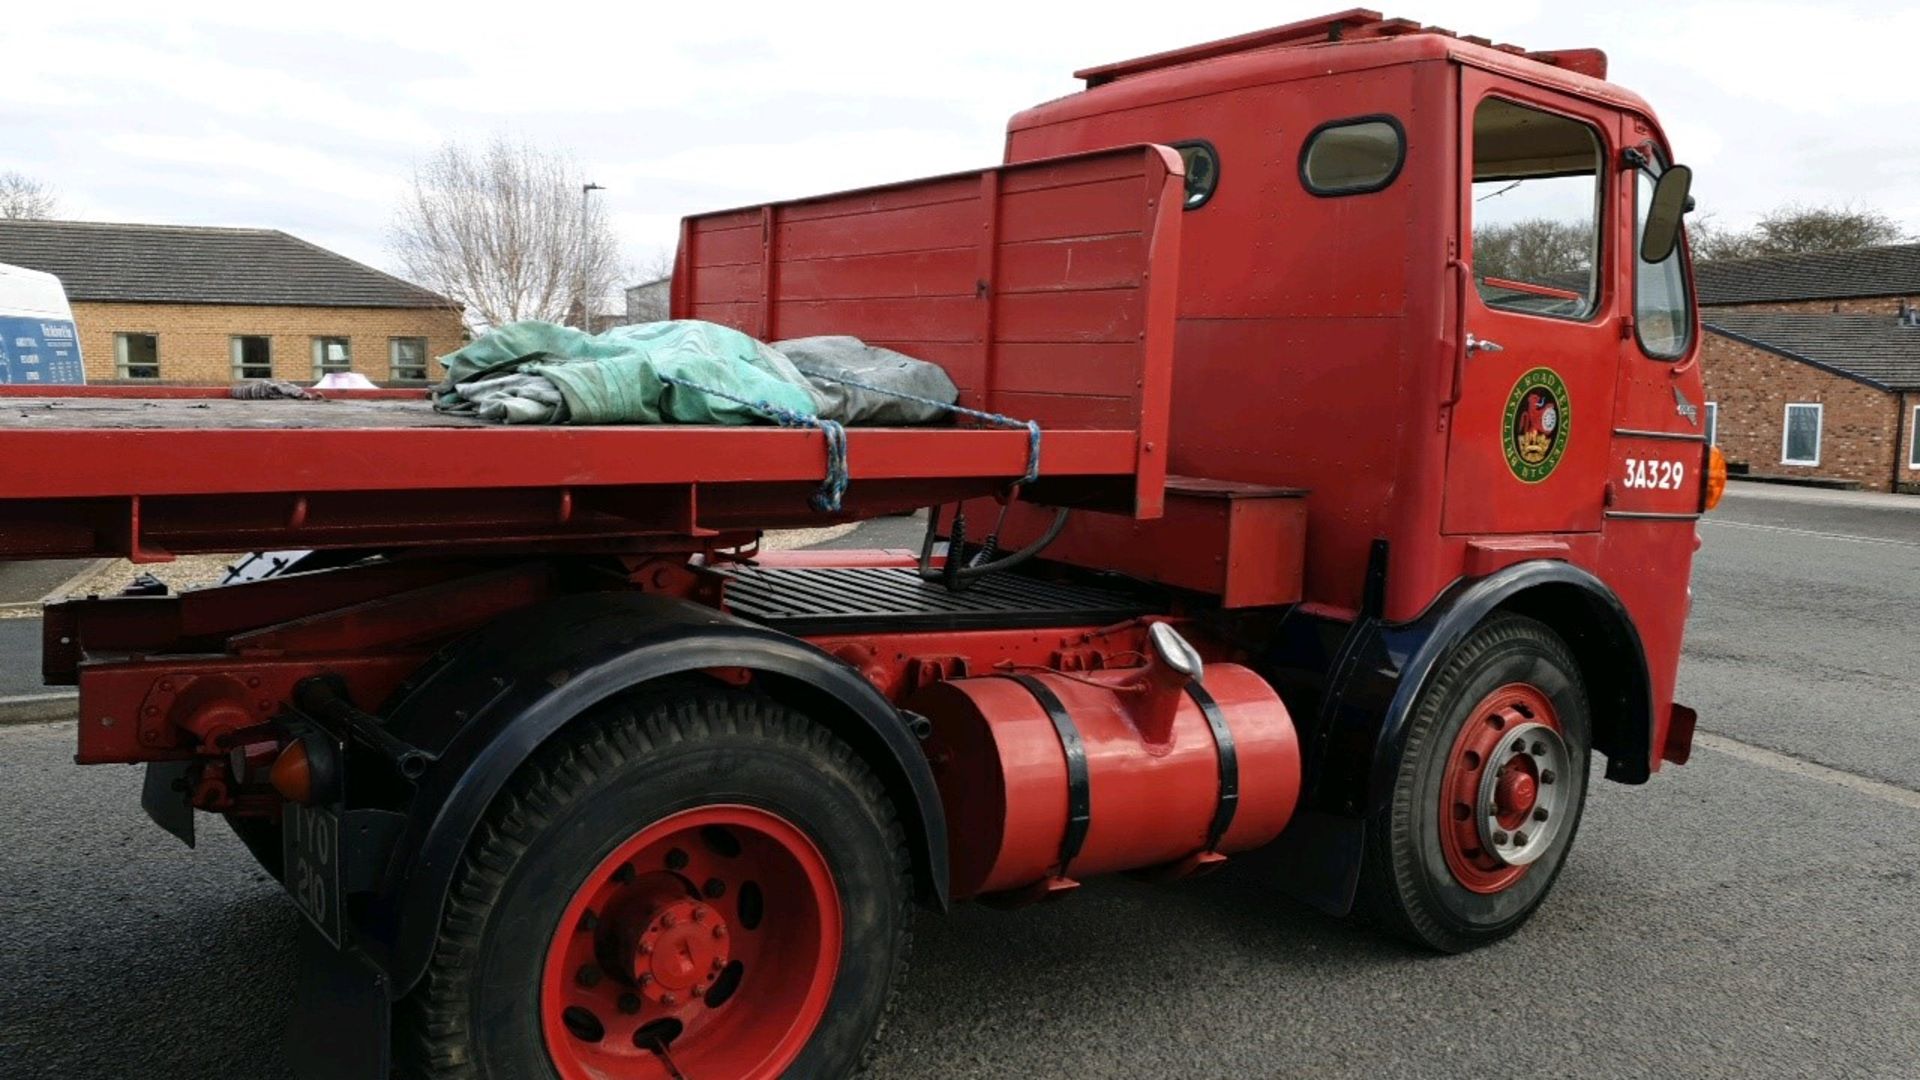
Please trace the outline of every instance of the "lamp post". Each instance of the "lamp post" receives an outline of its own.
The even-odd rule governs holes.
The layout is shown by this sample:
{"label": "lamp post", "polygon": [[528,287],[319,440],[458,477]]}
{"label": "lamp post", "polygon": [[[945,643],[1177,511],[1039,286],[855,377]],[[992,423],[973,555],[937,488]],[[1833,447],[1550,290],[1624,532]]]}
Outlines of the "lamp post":
{"label": "lamp post", "polygon": [[590,229],[590,193],[605,190],[603,186],[589,181],[581,186],[581,248],[578,268],[576,296],[580,307],[580,328],[587,333],[592,334],[591,315],[587,294],[587,273],[592,244],[592,237]]}

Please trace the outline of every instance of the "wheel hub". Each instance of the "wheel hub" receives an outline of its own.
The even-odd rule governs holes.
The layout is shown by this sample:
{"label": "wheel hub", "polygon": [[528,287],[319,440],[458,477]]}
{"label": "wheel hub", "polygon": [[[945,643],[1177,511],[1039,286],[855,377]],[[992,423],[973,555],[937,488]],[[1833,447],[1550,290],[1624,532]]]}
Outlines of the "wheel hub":
{"label": "wheel hub", "polygon": [[654,908],[644,914],[644,921],[636,920],[639,932],[626,935],[631,942],[628,962],[623,966],[642,993],[657,1002],[672,994],[680,1000],[704,995],[724,970],[731,957],[731,941],[726,921],[715,909],[692,899],[679,899]]}
{"label": "wheel hub", "polygon": [[1571,761],[1551,700],[1536,687],[1516,682],[1493,691],[1474,708],[1455,741],[1442,780],[1440,824],[1442,854],[1455,880],[1467,890],[1487,894],[1498,892],[1518,881],[1530,865],[1552,848],[1567,819],[1567,783]]}
{"label": "wheel hub", "polygon": [[827,863],[807,835],[779,815],[751,806],[725,805],[678,812],[647,827],[619,846],[578,885],[549,945],[541,992],[542,1026],[549,1057],[560,1080],[667,1080],[684,1075],[772,1080],[790,1068],[825,1013],[838,967],[843,932],[840,899]]}

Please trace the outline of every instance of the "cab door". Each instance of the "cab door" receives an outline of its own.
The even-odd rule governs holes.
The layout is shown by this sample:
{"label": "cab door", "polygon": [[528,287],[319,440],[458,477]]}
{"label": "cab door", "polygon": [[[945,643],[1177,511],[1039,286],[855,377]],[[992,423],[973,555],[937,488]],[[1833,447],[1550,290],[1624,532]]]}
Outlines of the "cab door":
{"label": "cab door", "polygon": [[1610,270],[1620,248],[1613,168],[1618,121],[1613,111],[1470,67],[1461,67],[1459,230],[1463,270],[1456,400],[1449,425],[1447,482],[1441,519],[1444,533],[1493,534],[1594,531],[1601,523],[1621,335],[1616,275]]}

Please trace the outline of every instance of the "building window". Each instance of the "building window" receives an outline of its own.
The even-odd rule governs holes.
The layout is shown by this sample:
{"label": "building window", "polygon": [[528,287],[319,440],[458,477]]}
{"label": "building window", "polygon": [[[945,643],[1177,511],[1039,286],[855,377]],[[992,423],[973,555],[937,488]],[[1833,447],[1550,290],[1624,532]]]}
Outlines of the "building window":
{"label": "building window", "polygon": [[351,352],[349,339],[344,337],[315,337],[313,341],[313,371],[315,379],[331,373],[351,371]]}
{"label": "building window", "polygon": [[1398,120],[1386,115],[1334,121],[1320,126],[1310,133],[1302,148],[1299,169],[1302,182],[1311,193],[1322,196],[1354,195],[1377,191],[1391,185],[1405,161],[1405,137]]}
{"label": "building window", "polygon": [[398,382],[425,382],[427,378],[427,342],[424,337],[390,338],[390,380]]}
{"label": "building window", "polygon": [[1603,143],[1597,130],[1585,122],[1497,98],[1482,99],[1473,115],[1471,269],[1481,299],[1488,307],[1534,315],[1585,320],[1598,308],[1603,181]]}
{"label": "building window", "polygon": [[238,335],[231,338],[231,357],[234,380],[268,379],[272,377],[271,340],[268,336],[252,335]]}
{"label": "building window", "polygon": [[1909,435],[1909,467],[1913,469],[1920,469],[1920,406],[1916,406],[1913,412],[1913,420]]}
{"label": "building window", "polygon": [[1710,401],[1705,403],[1705,433],[1707,442],[1711,446],[1718,446],[1717,432],[1718,416],[1718,407],[1717,402]]}
{"label": "building window", "polygon": [[1815,403],[1789,403],[1785,408],[1783,435],[1782,463],[1787,465],[1816,466],[1820,464],[1820,447],[1823,416],[1823,405]]}
{"label": "building window", "polygon": [[158,339],[155,333],[116,333],[115,338],[116,376],[121,379],[159,379]]}

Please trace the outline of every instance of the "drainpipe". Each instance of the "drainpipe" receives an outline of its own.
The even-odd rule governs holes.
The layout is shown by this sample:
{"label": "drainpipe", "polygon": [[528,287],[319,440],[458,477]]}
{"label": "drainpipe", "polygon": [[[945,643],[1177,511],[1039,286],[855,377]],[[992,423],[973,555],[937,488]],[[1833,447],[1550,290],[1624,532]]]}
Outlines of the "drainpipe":
{"label": "drainpipe", "polygon": [[[1900,488],[1902,465],[1907,458],[1903,455],[1911,456],[1911,442],[1920,432],[1910,432],[1912,408],[1907,391],[1901,391],[1896,394],[1897,405],[1895,438],[1890,493],[1898,493]],[[1907,437],[1909,445],[1903,448],[1902,442],[1903,434]]]}

